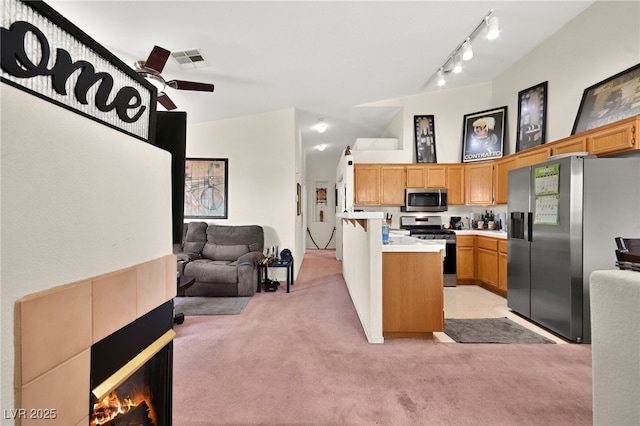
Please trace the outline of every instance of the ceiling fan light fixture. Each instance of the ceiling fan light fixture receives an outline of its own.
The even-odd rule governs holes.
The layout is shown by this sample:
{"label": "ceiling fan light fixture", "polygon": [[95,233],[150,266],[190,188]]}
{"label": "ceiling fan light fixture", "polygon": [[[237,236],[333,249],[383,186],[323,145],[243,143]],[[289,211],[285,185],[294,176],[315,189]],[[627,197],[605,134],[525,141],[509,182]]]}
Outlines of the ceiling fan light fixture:
{"label": "ceiling fan light fixture", "polygon": [[146,80],[156,88],[156,92],[159,93],[163,92],[166,87],[166,83],[164,79],[159,75],[154,74],[150,73],[140,73]]}

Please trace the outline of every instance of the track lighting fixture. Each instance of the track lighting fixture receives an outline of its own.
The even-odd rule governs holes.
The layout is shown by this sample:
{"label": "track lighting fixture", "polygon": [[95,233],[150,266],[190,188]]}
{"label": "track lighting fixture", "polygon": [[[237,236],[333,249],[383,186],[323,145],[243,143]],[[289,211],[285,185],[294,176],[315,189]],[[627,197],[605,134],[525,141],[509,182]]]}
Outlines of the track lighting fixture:
{"label": "track lighting fixture", "polygon": [[488,39],[495,39],[499,33],[499,24],[498,17],[492,15],[494,10],[490,10],[472,32],[467,36],[463,42],[456,47],[437,71],[437,86],[443,86],[447,83],[445,76],[450,73],[460,73],[462,70],[462,61],[468,61],[472,59],[474,55],[471,42],[486,26]]}

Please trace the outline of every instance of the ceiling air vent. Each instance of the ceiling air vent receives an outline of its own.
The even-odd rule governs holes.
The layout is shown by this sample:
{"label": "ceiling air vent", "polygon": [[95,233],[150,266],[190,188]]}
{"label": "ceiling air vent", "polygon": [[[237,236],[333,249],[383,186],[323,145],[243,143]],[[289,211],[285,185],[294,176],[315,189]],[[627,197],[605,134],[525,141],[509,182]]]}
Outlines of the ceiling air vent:
{"label": "ceiling air vent", "polygon": [[190,49],[188,50],[171,52],[171,55],[182,69],[186,69],[201,68],[208,66],[207,62],[201,52],[197,49]]}

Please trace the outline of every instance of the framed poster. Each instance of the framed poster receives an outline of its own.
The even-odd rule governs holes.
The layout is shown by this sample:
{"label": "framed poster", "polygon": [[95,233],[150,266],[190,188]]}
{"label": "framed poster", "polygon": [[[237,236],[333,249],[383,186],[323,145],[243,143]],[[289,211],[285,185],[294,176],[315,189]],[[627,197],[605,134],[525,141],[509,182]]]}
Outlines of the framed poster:
{"label": "framed poster", "polygon": [[503,157],[503,150],[506,126],[507,106],[503,106],[495,109],[464,115],[463,124],[462,157],[462,162],[471,162],[499,158]]}
{"label": "framed poster", "polygon": [[640,114],[640,63],[584,90],[582,98],[572,131],[572,135],[589,130],[636,115]]}
{"label": "framed poster", "polygon": [[185,164],[185,190],[184,213],[184,218],[227,219],[228,197],[228,159],[203,159],[187,158]]}
{"label": "framed poster", "polygon": [[546,123],[547,91],[548,83],[546,81],[537,85],[519,92],[518,97],[518,118],[516,148],[516,152],[518,152],[546,143]]}
{"label": "framed poster", "polygon": [[414,116],[414,128],[415,138],[416,160],[417,163],[437,163],[435,142],[434,119],[434,115],[422,115],[420,116]]}

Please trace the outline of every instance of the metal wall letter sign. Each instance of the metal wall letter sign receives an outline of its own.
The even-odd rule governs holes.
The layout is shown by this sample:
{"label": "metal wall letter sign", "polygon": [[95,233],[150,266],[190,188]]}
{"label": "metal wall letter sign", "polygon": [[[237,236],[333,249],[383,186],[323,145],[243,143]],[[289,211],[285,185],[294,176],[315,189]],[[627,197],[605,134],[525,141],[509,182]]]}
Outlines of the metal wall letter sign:
{"label": "metal wall letter sign", "polygon": [[0,78],[3,82],[146,141],[153,136],[151,129],[155,128],[155,114],[156,96],[155,89],[134,71],[43,2],[24,2],[17,0],[0,0],[2,12]]}

